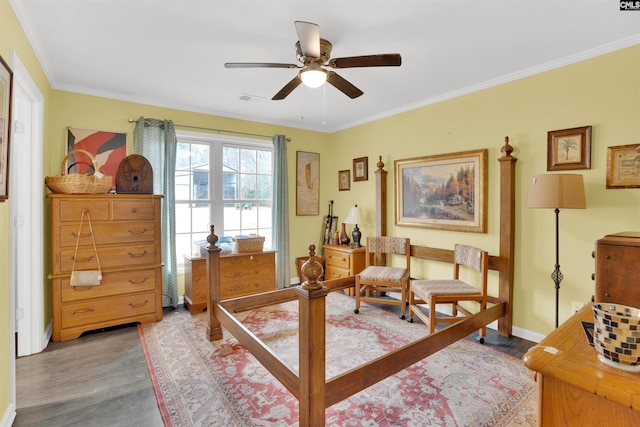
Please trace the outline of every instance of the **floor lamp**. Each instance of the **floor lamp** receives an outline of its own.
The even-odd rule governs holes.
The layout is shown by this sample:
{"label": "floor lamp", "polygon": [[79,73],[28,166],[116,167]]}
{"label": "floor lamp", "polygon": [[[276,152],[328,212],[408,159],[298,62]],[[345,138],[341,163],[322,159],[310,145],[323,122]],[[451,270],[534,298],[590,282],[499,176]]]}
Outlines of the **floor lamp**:
{"label": "floor lamp", "polygon": [[555,316],[555,327],[558,328],[559,296],[560,284],[563,278],[560,268],[559,261],[559,213],[560,209],[585,209],[586,205],[583,178],[583,176],[578,174],[542,174],[531,178],[527,200],[526,207],[531,208],[550,208],[555,210],[555,249],[556,253],[555,264],[555,269],[552,274],[551,277],[555,284],[556,295]]}

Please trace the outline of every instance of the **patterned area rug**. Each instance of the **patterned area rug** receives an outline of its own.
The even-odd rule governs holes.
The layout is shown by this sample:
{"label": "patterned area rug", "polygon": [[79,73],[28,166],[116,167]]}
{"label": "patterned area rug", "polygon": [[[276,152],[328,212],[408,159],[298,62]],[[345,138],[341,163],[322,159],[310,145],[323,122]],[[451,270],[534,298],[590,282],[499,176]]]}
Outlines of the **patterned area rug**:
{"label": "patterned area rug", "polygon": [[[536,426],[536,391],[533,375],[519,359],[471,341],[461,340],[400,372],[326,409],[326,426]],[[223,340],[211,344],[205,337],[206,313],[192,316],[187,312],[177,312],[165,316],[161,322],[138,326],[162,416],[167,426],[260,426],[285,427],[298,425],[298,402],[255,358],[226,331]],[[350,297],[334,292],[327,297],[327,379],[406,344],[427,334],[425,325],[403,321],[394,314],[367,304],[363,305],[358,315],[353,313],[354,302]],[[239,315],[245,325],[266,343],[290,366],[298,369],[297,342],[297,301],[244,312]]]}

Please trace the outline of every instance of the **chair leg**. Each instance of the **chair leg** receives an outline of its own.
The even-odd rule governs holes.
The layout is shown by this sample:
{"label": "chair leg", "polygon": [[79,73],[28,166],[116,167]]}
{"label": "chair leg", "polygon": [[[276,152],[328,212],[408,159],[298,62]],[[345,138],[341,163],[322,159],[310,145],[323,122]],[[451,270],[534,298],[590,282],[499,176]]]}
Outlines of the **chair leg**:
{"label": "chair leg", "polygon": [[359,277],[360,276],[356,275],[355,280],[355,306],[354,313],[357,314],[359,313],[360,303],[360,282]]}
{"label": "chair leg", "polygon": [[407,285],[406,283],[402,283],[401,292],[401,314],[400,319],[404,320],[406,318],[405,313],[406,313],[407,301]]}
{"label": "chair leg", "polygon": [[429,333],[432,334],[435,332],[436,316],[436,305],[435,300],[433,297],[429,297],[429,329]]}

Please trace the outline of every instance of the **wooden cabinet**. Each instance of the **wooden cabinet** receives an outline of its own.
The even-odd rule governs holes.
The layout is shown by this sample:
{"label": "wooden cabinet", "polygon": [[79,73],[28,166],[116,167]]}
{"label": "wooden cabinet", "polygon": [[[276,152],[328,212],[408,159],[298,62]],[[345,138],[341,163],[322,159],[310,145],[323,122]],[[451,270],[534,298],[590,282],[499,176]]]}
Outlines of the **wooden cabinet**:
{"label": "wooden cabinet", "polygon": [[637,283],[640,279],[640,271],[637,267],[640,260],[640,232],[623,232],[605,236],[597,241],[594,254],[595,262],[595,301],[616,303],[634,307],[640,307],[640,287]]}
{"label": "wooden cabinet", "polygon": [[[254,252],[223,254],[220,258],[220,264],[221,300],[275,290],[276,286],[275,271],[275,251],[263,251],[261,252]],[[185,290],[184,301],[191,314],[202,312],[207,307],[208,291],[208,283],[205,257],[193,257],[185,255]]]}
{"label": "wooden cabinet", "polygon": [[[133,322],[153,323],[162,319],[162,272],[160,207],[163,195],[116,194],[83,195],[47,194],[50,201],[51,227],[52,327],[52,340],[57,341],[73,339],[90,330]],[[76,270],[96,270],[98,265],[95,255],[91,233],[95,240],[102,273],[102,282],[96,286],[70,287],[70,278],[79,234],[76,264]],[[86,216],[80,229],[83,210],[90,215],[92,234]]]}
{"label": "wooden cabinet", "polygon": [[589,303],[525,354],[523,359],[526,366],[537,373],[536,378],[538,386],[538,426],[587,426],[602,425],[635,426],[640,425],[640,381],[637,373],[632,373],[608,366],[598,360],[598,353],[587,341],[581,322],[594,322],[594,316]]}
{"label": "wooden cabinet", "polygon": [[[351,276],[356,274],[363,270],[365,266],[365,261],[366,247],[352,248],[346,245],[324,245],[325,269],[324,278],[327,280]],[[350,288],[345,290],[345,292],[352,295],[354,290]]]}

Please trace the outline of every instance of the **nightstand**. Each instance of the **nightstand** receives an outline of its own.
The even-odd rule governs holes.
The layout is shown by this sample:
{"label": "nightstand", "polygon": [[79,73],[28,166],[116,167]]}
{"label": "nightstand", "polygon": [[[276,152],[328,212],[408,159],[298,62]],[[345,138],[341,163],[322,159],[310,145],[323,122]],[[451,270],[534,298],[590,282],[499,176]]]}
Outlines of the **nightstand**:
{"label": "nightstand", "polygon": [[[347,245],[323,245],[325,260],[325,280],[335,279],[345,277],[352,276],[362,271],[365,266],[366,247],[352,248]],[[344,292],[353,296],[353,288],[347,288]]]}

